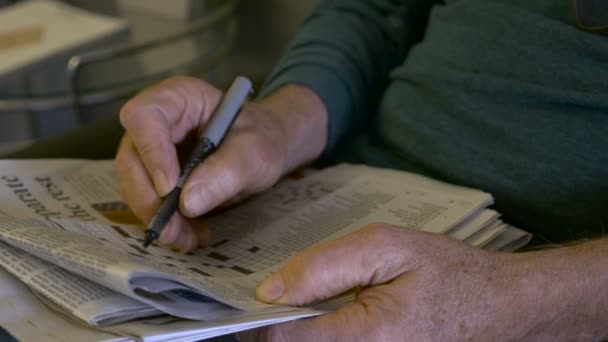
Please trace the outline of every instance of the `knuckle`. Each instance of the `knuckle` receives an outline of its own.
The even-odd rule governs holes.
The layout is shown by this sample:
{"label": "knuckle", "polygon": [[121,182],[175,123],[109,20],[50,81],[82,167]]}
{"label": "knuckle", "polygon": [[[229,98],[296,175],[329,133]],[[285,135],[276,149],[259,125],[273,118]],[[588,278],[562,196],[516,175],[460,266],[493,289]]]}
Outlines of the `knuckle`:
{"label": "knuckle", "polygon": [[372,240],[377,242],[382,243],[394,240],[396,231],[394,227],[387,224],[381,223],[371,223],[364,228],[364,233],[369,236]]}
{"label": "knuckle", "polygon": [[289,262],[290,269],[295,269],[300,270],[308,265],[315,263],[315,255],[310,255],[310,253],[302,252],[293,256]]}
{"label": "knuckle", "polygon": [[164,139],[158,138],[144,141],[138,147],[137,145],[137,150],[142,159],[146,168],[150,171],[156,168],[162,168],[159,164],[164,163],[162,162],[169,159],[165,157],[171,154],[174,147],[171,143]]}
{"label": "knuckle", "polygon": [[373,223],[364,227],[361,232],[363,235],[361,240],[363,244],[375,246],[383,250],[390,251],[395,248],[400,249],[401,239],[400,232],[401,234],[401,229],[391,225],[382,223]]}
{"label": "knuckle", "polygon": [[154,156],[160,149],[161,142],[157,140],[153,140],[151,141],[147,141],[137,146],[137,150],[144,160],[149,160],[153,158]]}
{"label": "knuckle", "polygon": [[226,196],[231,197],[237,194],[241,189],[241,185],[243,177],[240,172],[240,168],[230,167],[225,169],[218,175],[216,177],[212,177],[213,181],[209,182],[209,191],[213,193],[214,195],[224,197]]}
{"label": "knuckle", "polygon": [[216,97],[221,96],[221,92],[216,88],[207,82],[199,78],[181,75],[176,75],[165,80],[159,84],[159,88],[166,90],[171,90],[188,96],[200,96],[201,94],[205,97],[210,96]]}
{"label": "knuckle", "polygon": [[120,123],[127,129],[127,131],[138,123],[142,122],[142,120],[148,121],[151,117],[145,113],[162,113],[162,111],[156,103],[160,101],[163,102],[162,99],[167,99],[166,90],[172,87],[164,86],[162,83],[158,85],[144,90],[126,102],[121,108],[119,114]]}
{"label": "knuckle", "polygon": [[160,84],[160,86],[172,86],[176,84],[193,83],[198,83],[203,82],[199,79],[194,77],[183,75],[175,75],[163,80]]}
{"label": "knuckle", "polygon": [[141,109],[142,103],[141,105],[140,97],[143,95],[138,95],[129,100],[124,104],[120,110],[119,114],[119,118],[122,125],[128,130],[130,124],[134,119],[134,118]]}
{"label": "knuckle", "polygon": [[194,77],[184,76],[173,76],[145,89],[129,100],[123,105],[119,113],[119,117],[122,125],[128,130],[133,124],[139,120],[149,120],[141,116],[146,112],[164,112],[153,103],[160,102],[181,102],[182,97],[196,97],[201,91],[204,93],[210,92],[213,87],[204,81]]}
{"label": "knuckle", "polygon": [[268,143],[262,140],[263,138],[256,134],[249,142],[248,146],[255,146],[255,149],[253,153],[249,153],[250,158],[248,162],[246,168],[250,170],[252,176],[251,178],[256,184],[257,186],[266,187],[278,179],[280,173],[277,160],[276,153],[273,149],[272,143]]}
{"label": "knuckle", "polygon": [[[378,223],[367,226],[366,239],[367,243],[377,247],[376,249],[381,257],[380,259],[396,261],[394,267],[409,265],[408,267],[414,267],[411,265],[419,265],[425,257],[427,257],[432,245],[432,240],[428,240],[429,234],[419,231],[386,224]],[[379,265],[384,268],[390,264]]]}
{"label": "knuckle", "polygon": [[269,168],[269,166],[274,165],[275,160],[275,156],[273,152],[270,148],[266,148],[263,143],[258,145],[262,147],[258,149],[257,157],[257,161],[258,167],[263,171],[267,171],[265,170]]}
{"label": "knuckle", "polygon": [[[242,188],[240,184],[242,182],[240,173],[235,169],[233,165],[225,165],[221,168],[215,164],[219,161],[215,155],[211,155],[203,165],[203,169],[197,171],[195,175],[189,179],[190,184],[195,184],[185,186],[193,189],[197,189],[204,200],[204,210],[208,210],[214,208],[230,199],[238,194]],[[198,211],[200,208],[195,212],[189,213],[189,217],[195,217],[203,213]]]}

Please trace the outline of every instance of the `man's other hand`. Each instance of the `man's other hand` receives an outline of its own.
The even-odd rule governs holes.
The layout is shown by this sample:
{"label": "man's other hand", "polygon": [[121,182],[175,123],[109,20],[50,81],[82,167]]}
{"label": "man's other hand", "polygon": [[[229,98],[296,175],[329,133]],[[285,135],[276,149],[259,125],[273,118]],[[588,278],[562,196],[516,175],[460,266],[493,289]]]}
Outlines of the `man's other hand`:
{"label": "man's other hand", "polygon": [[525,336],[526,325],[521,323],[532,313],[526,310],[526,294],[515,292],[522,278],[515,276],[515,272],[525,272],[524,267],[515,271],[516,254],[492,253],[480,250],[448,237],[382,224],[373,224],[359,231],[334,241],[310,248],[294,256],[282,269],[265,280],[257,288],[257,299],[270,303],[300,306],[326,299],[354,288],[360,288],[355,301],[334,312],[308,319],[299,320],[241,333],[240,340],[283,341],[387,341],[509,340],[514,336]]}

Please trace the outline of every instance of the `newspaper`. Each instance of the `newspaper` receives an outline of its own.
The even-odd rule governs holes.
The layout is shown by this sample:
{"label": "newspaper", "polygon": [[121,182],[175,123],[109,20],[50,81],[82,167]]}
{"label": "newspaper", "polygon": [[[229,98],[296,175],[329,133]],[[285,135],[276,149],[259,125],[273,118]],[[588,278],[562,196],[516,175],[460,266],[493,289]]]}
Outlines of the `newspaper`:
{"label": "newspaper", "polygon": [[[0,314],[0,326],[10,333],[19,341],[114,341],[121,341],[132,340],[118,335],[90,328],[71,319],[67,316],[59,314],[43,304],[41,300],[20,281],[5,270],[0,268]],[[0,335],[0,340],[7,341],[6,336]]]}
{"label": "newspaper", "polygon": [[[209,246],[188,254],[182,254],[153,245],[146,250],[141,248],[143,229],[120,199],[117,176],[111,161],[61,160],[34,160],[30,161],[0,161],[0,242],[0,265],[63,313],[89,325],[111,330],[122,334],[142,336],[150,325],[142,323],[119,323],[163,313],[180,318],[205,321],[206,326],[193,327],[183,339],[207,337],[285,320],[321,314],[338,306],[350,298],[338,298],[325,307],[299,308],[264,304],[256,301],[254,295],[257,283],[280,267],[293,255],[306,247],[350,233],[369,223],[382,222],[435,233],[447,234],[479,247],[490,246],[494,249],[515,248],[528,241],[530,235],[503,224],[496,212],[485,208],[492,203],[492,197],[485,192],[447,184],[409,173],[352,165],[341,165],[296,179],[285,180],[267,192],[231,209],[204,217],[202,221],[212,229],[215,237]],[[162,325],[157,333],[171,335],[171,326]],[[182,320],[173,326],[186,324]]]}
{"label": "newspaper", "polygon": [[[115,342],[138,341],[195,341],[242,330],[294,319],[298,317],[275,314],[262,314],[245,318],[241,315],[236,315],[231,318],[212,322],[181,320],[169,317],[162,317],[139,320],[110,326],[103,330],[93,329],[63,313],[55,304],[42,297],[38,293],[34,293],[14,276],[0,268],[0,326],[10,333],[17,341],[53,341],[70,342],[93,341]],[[4,340],[9,338],[0,331],[0,340]],[[301,319],[311,314],[302,313]]]}

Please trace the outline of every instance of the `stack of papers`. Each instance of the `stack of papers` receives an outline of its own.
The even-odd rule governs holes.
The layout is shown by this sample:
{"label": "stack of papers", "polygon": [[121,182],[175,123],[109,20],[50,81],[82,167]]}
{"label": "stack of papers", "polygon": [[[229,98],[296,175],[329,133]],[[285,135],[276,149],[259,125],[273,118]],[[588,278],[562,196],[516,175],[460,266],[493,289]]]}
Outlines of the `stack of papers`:
{"label": "stack of papers", "polygon": [[[499,213],[486,208],[493,203],[491,195],[482,191],[448,184],[406,172],[346,164],[311,173],[301,179],[286,179],[268,191],[231,209],[203,217],[202,222],[213,229],[214,239],[209,246],[185,255],[153,245],[146,250],[142,249],[143,227],[132,224],[136,222],[119,196],[118,179],[112,161],[54,160],[0,161],[0,267],[7,272],[0,273],[12,285],[2,300],[12,305],[3,305],[0,324],[20,339],[34,339],[33,333],[42,338],[61,325],[63,332],[73,331],[74,336],[95,336],[100,330],[99,339],[133,338],[154,341],[193,341],[275,323],[323,314],[353,300],[352,295],[344,295],[312,307],[294,307],[264,304],[255,300],[255,287],[264,278],[277,270],[292,256],[304,248],[351,233],[370,223],[381,222],[438,234],[445,234],[475,246],[492,250],[513,250],[528,242],[530,235],[501,221]],[[36,329],[27,329],[27,322],[46,321],[50,323],[36,325]],[[82,340],[66,333],[62,341]]]}

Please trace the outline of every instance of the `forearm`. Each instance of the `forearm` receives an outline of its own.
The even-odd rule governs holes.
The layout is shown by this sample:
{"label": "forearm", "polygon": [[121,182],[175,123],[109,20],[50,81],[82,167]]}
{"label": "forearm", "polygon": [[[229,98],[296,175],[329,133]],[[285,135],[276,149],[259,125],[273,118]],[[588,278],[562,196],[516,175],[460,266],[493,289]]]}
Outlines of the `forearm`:
{"label": "forearm", "polygon": [[286,173],[319,157],[327,142],[327,109],[318,95],[306,87],[295,85],[287,85],[278,89],[261,101],[277,118],[282,129],[286,148],[286,164],[284,168]]}
{"label": "forearm", "polygon": [[338,141],[354,135],[368,122],[388,81],[389,71],[402,62],[409,48],[421,37],[431,7],[438,0],[326,0],[319,3],[302,25],[294,40],[273,71],[261,92],[263,95],[287,84],[305,85],[319,95],[326,107],[329,116],[327,149],[331,150]]}
{"label": "forearm", "polygon": [[522,292],[522,305],[527,306],[526,317],[519,317],[521,323],[534,322],[526,335],[532,339],[539,337],[563,340],[582,340],[586,341],[599,340],[608,337],[608,240],[599,240],[579,244],[573,246],[535,252],[523,253],[518,256],[523,266],[520,271],[523,276],[518,284]]}

